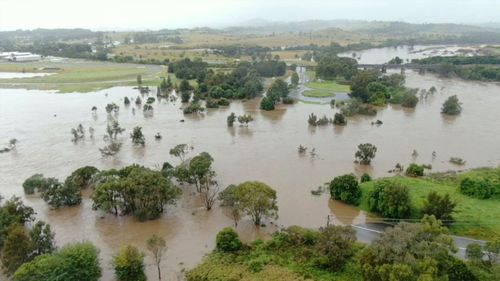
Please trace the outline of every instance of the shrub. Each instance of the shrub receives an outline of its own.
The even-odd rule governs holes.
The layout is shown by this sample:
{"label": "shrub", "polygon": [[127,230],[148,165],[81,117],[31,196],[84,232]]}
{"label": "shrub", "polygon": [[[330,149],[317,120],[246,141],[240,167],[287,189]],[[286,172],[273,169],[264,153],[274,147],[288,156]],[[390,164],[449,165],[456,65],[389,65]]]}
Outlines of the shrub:
{"label": "shrub", "polygon": [[322,255],[315,261],[318,266],[334,271],[340,270],[348,258],[353,255],[353,246],[356,240],[356,233],[352,227],[348,226],[338,226],[330,225],[321,229],[318,239],[317,248]]}
{"label": "shrub", "polygon": [[319,234],[317,231],[305,228],[298,226],[290,226],[281,233],[283,233],[289,237],[289,241],[294,245],[314,245],[317,243]]}
{"label": "shrub", "polygon": [[228,106],[230,105],[230,101],[229,100],[225,98],[222,98],[218,100],[217,103],[220,106]]}
{"label": "shrub", "polygon": [[49,186],[46,190],[42,191],[42,197],[50,206],[54,208],[58,208],[66,206],[72,206],[77,205],[81,203],[82,197],[80,188],[75,185],[72,181],[66,181],[64,184],[60,183],[56,180],[54,183]]}
{"label": "shrub", "polygon": [[443,103],[443,105],[441,111],[444,114],[453,115],[457,115],[461,113],[462,109],[461,104],[459,101],[457,96],[455,95],[451,96]]}
{"label": "shrub", "polygon": [[456,258],[453,258],[451,266],[448,270],[447,273],[448,276],[448,280],[453,281],[478,281],[478,278],[472,273],[464,262]]}
{"label": "shrub", "polygon": [[49,179],[46,178],[41,174],[35,174],[25,180],[22,185],[25,193],[28,194],[32,194],[36,192],[34,191],[41,191],[46,190],[49,184],[48,181]]}
{"label": "shrub", "polygon": [[70,176],[66,178],[65,182],[67,182],[71,181],[71,183],[75,185],[77,188],[84,189],[90,186],[93,178],[99,171],[98,169],[92,166],[85,166],[80,168],[79,168],[73,172]]}
{"label": "shrub", "polygon": [[262,98],[260,108],[260,109],[268,111],[276,109],[275,108],[274,102],[271,98],[267,97]]}
{"label": "shrub", "polygon": [[347,123],[347,121],[345,117],[342,113],[335,113],[333,123],[335,125],[346,125]]}
{"label": "shrub", "polygon": [[399,218],[403,219],[409,217],[411,213],[411,201],[408,188],[405,186],[395,181],[387,180],[382,180],[375,182],[374,188],[370,193],[368,202],[370,210],[378,213],[387,218]]}
{"label": "shrub", "polygon": [[365,173],[361,176],[360,181],[361,183],[368,182],[372,180],[371,176],[369,174]]}
{"label": "shrub", "polygon": [[236,116],[234,112],[232,112],[227,118],[227,126],[229,127],[233,127],[234,122],[235,122],[237,117]]}
{"label": "shrub", "polygon": [[43,255],[39,256],[32,261],[24,264],[17,270],[13,277],[13,281],[53,280],[61,280],[61,275],[65,281],[97,281],[101,276],[101,268],[99,264],[99,250],[90,243],[84,242],[65,246],[55,253],[50,255]]}
{"label": "shrub", "polygon": [[412,177],[416,177],[423,176],[424,174],[424,167],[420,165],[413,163],[411,163],[406,170],[406,175]]}
{"label": "shrub", "polygon": [[239,238],[239,236],[237,232],[231,228],[224,228],[217,234],[216,239],[216,248],[221,251],[226,252],[232,252],[240,250],[242,246],[242,244]]}
{"label": "shrub", "polygon": [[284,97],[282,100],[284,104],[294,104],[295,100],[293,98],[289,97]]}
{"label": "shrub", "polygon": [[185,114],[200,113],[204,111],[206,109],[199,104],[201,103],[194,102],[192,103],[191,103],[186,107],[183,109],[183,113]]}
{"label": "shrub", "polygon": [[469,243],[471,244],[467,245],[466,251],[466,255],[467,259],[473,262],[481,262],[484,256],[482,246],[478,243]]}
{"label": "shrub", "polygon": [[129,245],[119,250],[117,255],[114,256],[112,262],[115,272],[116,277],[120,281],[146,281],[146,276],[144,272],[144,254],[139,251],[136,247]]}
{"label": "shrub", "polygon": [[219,106],[218,101],[214,99],[209,98],[209,99],[206,100],[206,107],[209,108],[218,108]]}
{"label": "shrub", "polygon": [[452,214],[456,205],[451,199],[448,193],[443,196],[441,196],[434,191],[431,191],[428,195],[423,207],[423,213],[429,215],[434,215],[437,219],[441,220],[445,224],[452,224],[453,220]]}
{"label": "shrub", "polygon": [[416,95],[412,95],[410,94],[405,97],[401,104],[404,107],[412,108],[416,107],[417,104],[419,100],[417,96]]}
{"label": "shrub", "polygon": [[358,183],[357,178],[352,174],[347,174],[342,176],[336,177],[331,181],[329,185],[331,197],[349,204],[358,204],[359,200],[361,197],[361,190]]}
{"label": "shrub", "polygon": [[486,179],[476,179],[468,177],[463,179],[460,183],[459,191],[463,194],[472,197],[482,199],[486,199],[491,198],[495,191],[495,185],[490,181]]}

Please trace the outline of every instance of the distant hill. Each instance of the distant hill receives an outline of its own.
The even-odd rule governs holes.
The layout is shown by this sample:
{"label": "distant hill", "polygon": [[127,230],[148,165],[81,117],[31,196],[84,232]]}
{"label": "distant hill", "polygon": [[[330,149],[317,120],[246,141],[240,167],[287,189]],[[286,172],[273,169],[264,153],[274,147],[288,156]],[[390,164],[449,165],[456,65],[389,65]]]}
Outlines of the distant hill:
{"label": "distant hill", "polygon": [[324,30],[334,30],[335,28],[347,31],[362,33],[366,33],[389,36],[393,36],[426,35],[432,34],[445,35],[461,35],[479,32],[496,32],[500,33],[500,24],[478,25],[452,24],[415,24],[403,22],[372,21],[350,20],[313,20],[293,22],[271,22],[259,19],[256,19],[239,24],[237,26],[225,28],[226,31],[234,33],[253,34],[269,34],[314,32]]}

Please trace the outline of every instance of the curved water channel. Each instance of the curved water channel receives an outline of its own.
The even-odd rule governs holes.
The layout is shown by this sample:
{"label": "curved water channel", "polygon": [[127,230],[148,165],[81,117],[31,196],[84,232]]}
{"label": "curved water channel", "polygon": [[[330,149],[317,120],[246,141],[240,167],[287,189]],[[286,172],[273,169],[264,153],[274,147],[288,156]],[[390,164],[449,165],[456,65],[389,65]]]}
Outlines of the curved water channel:
{"label": "curved water channel", "polygon": [[[145,248],[145,240],[155,233],[165,238],[169,247],[163,271],[166,280],[176,280],[182,268],[188,268],[199,262],[205,253],[213,249],[215,235],[222,228],[233,224],[219,206],[206,213],[201,201],[189,187],[184,187],[184,193],[177,205],[172,207],[158,220],[141,223],[131,218],[105,215],[93,210],[87,192],[81,206],[51,211],[38,195],[24,196],[21,185],[24,179],[35,173],[56,177],[62,180],[74,170],[87,164],[106,169],[137,163],[150,167],[159,167],[165,160],[177,165],[178,160],[170,157],[168,150],[178,143],[193,144],[196,154],[207,150],[214,158],[218,181],[223,186],[248,180],[259,180],[267,183],[278,191],[279,219],[258,230],[245,218],[237,229],[246,241],[268,235],[275,225],[286,226],[295,224],[307,227],[318,227],[325,224],[327,215],[331,215],[335,223],[346,224],[365,223],[367,215],[353,207],[329,200],[328,195],[314,196],[309,192],[338,175],[353,172],[359,175],[366,171],[376,177],[387,176],[396,163],[406,165],[413,161],[411,154],[414,149],[418,151],[417,163],[431,163],[434,171],[454,170],[484,166],[500,165],[500,110],[500,85],[439,78],[430,74],[421,76],[413,72],[407,72],[407,86],[425,89],[435,86],[439,92],[420,102],[414,110],[390,105],[379,110],[377,116],[350,118],[346,127],[327,126],[314,128],[307,125],[307,116],[311,113],[332,117],[337,110],[325,105],[299,103],[281,107],[271,112],[259,111],[259,99],[243,102],[234,102],[227,108],[208,110],[203,116],[183,116],[179,102],[157,101],[154,105],[154,116],[145,118],[139,109],[132,115],[133,106],[123,107],[123,96],[134,97],[138,95],[136,90],[126,87],[118,87],[98,92],[82,94],[55,94],[43,91],[15,89],[0,89],[0,146],[16,137],[19,141],[16,151],[0,154],[0,193],[7,198],[13,195],[22,196],[25,202],[36,209],[38,218],[49,222],[55,231],[58,245],[81,240],[90,240],[100,248],[104,275],[102,280],[111,280],[113,275],[109,262],[111,256],[119,247],[129,243]],[[126,131],[122,136],[124,144],[121,152],[113,158],[102,158],[97,148],[104,146],[103,137],[107,120],[105,105],[113,101],[121,106],[117,118]],[[378,147],[377,155],[371,166],[364,167],[353,163],[357,144],[369,141]],[[445,117],[440,114],[441,105],[448,96],[456,94],[463,103],[463,113],[457,117]],[[247,127],[226,128],[226,118],[231,112],[252,114],[256,120]],[[95,138],[75,143],[71,141],[70,129],[80,124],[96,129]],[[145,148],[133,147],[128,136],[133,126],[142,126],[147,140]],[[300,155],[296,152],[299,144],[316,149],[317,156]],[[467,160],[466,166],[460,168],[447,162],[452,155]],[[147,275],[154,280],[155,268],[147,266]],[[155,142],[153,135],[160,131],[164,139]],[[372,126],[371,122],[377,119],[384,121],[382,126]],[[91,109],[96,104],[99,114],[92,116]],[[436,158],[431,157],[436,150]],[[147,263],[152,264],[148,256]]]}

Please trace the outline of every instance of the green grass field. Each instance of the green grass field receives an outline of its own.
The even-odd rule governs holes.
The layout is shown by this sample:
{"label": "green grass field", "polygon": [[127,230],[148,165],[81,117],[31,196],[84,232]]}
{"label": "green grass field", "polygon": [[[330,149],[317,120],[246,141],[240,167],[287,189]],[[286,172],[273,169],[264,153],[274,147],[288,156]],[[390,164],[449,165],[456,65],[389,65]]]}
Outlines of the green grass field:
{"label": "green grass field", "polygon": [[303,92],[303,95],[309,97],[321,98],[324,97],[330,97],[334,95],[335,94],[329,91],[318,90],[312,89],[314,90],[307,90]]}
{"label": "green grass field", "polygon": [[[141,74],[142,80],[142,85],[156,87],[160,82],[160,77],[165,77],[168,75],[166,67],[155,65],[123,64],[104,62],[97,62],[78,60],[65,60],[61,62],[42,61],[31,63],[18,63],[0,62],[0,72],[49,72],[54,74],[43,77],[21,78],[0,79],[0,87],[7,88],[19,88],[49,90],[55,90],[61,93],[80,92],[85,93],[104,89],[116,86],[137,86],[137,76]],[[173,83],[178,84],[179,82],[175,75],[170,74]],[[55,68],[49,71],[43,69],[47,67]],[[195,86],[195,80],[189,82]]]}
{"label": "green grass field", "polygon": [[343,92],[350,93],[350,87],[347,85],[342,85],[337,83],[333,81],[326,81],[324,82],[309,82],[304,85],[309,88],[310,88],[310,90],[306,90],[303,94],[304,96],[311,97],[317,97],[319,98],[324,97],[328,97],[332,96],[337,92]]}
{"label": "green grass field", "polygon": [[[421,217],[423,204],[427,196],[430,191],[435,191],[440,194],[444,194],[448,193],[452,199],[456,202],[456,207],[453,216],[456,221],[450,229],[453,234],[470,237],[486,239],[490,240],[494,237],[500,236],[500,200],[496,199],[476,199],[460,194],[458,188],[460,180],[466,177],[477,177],[488,178],[492,176],[500,177],[500,168],[494,169],[488,169],[484,168],[457,175],[449,174],[437,174],[422,178],[413,178],[397,176],[390,179],[405,185],[409,188],[414,211],[411,217],[417,219]],[[368,211],[368,196],[369,192],[373,187],[373,182],[368,182],[361,185],[363,194],[360,206],[361,209]]]}
{"label": "green grass field", "polygon": [[350,85],[345,85],[339,84],[334,81],[326,81],[320,82],[316,81],[316,73],[307,69],[306,74],[308,78],[309,76],[310,82],[305,83],[306,88],[307,86],[311,90],[306,90],[302,95],[309,97],[315,97],[319,98],[332,96],[337,92],[350,93]]}

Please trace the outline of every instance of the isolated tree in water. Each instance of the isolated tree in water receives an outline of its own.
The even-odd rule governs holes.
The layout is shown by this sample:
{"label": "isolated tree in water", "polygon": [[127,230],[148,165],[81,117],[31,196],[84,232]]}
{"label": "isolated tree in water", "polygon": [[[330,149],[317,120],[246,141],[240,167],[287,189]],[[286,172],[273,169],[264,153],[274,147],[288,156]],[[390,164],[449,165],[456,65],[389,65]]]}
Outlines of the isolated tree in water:
{"label": "isolated tree in water", "polygon": [[115,120],[114,119],[112,123],[107,125],[106,131],[110,139],[116,139],[118,134],[121,134],[125,129],[119,126],[121,125]]}
{"label": "isolated tree in water", "polygon": [[456,95],[452,95],[454,96],[450,96],[443,104],[441,112],[444,114],[451,115],[456,115],[460,114],[462,110],[461,103]]}
{"label": "isolated tree in water", "polygon": [[142,132],[142,128],[138,126],[134,127],[133,131],[130,135],[131,138],[133,143],[137,145],[141,145],[144,146],[145,144],[145,138]]}
{"label": "isolated tree in water", "polygon": [[229,127],[233,127],[233,125],[237,117],[236,116],[234,112],[232,112],[227,118],[227,126]]}
{"label": "isolated tree in water", "polygon": [[244,126],[248,126],[248,123],[253,121],[254,120],[252,116],[251,115],[243,114],[245,115],[238,116],[238,122],[242,125],[240,126],[246,125]]}
{"label": "isolated tree in water", "polygon": [[146,241],[147,245],[147,248],[151,253],[153,257],[158,273],[158,279],[161,281],[161,269],[160,265],[163,258],[163,254],[166,252],[167,248],[165,240],[155,234],[150,238]]}
{"label": "isolated tree in water", "polygon": [[247,181],[237,186],[234,195],[240,204],[242,211],[251,217],[255,225],[260,225],[263,218],[278,218],[278,211],[276,191],[266,184],[258,181]]}
{"label": "isolated tree in water", "polygon": [[358,150],[355,154],[355,158],[359,160],[360,164],[366,165],[370,164],[372,159],[375,158],[376,153],[377,151],[377,147],[370,143],[367,143],[363,144],[359,144],[358,146]]}
{"label": "isolated tree in water", "polygon": [[174,147],[175,148],[170,149],[169,154],[173,156],[177,157],[182,161],[180,162],[184,162],[185,158],[188,153],[194,149],[194,147],[193,146],[189,146],[186,144],[179,144]]}

